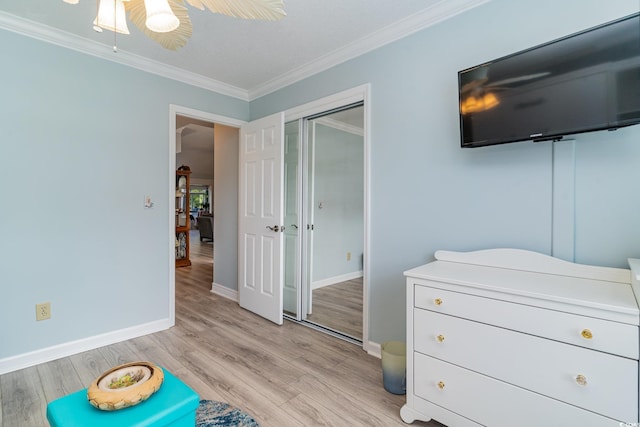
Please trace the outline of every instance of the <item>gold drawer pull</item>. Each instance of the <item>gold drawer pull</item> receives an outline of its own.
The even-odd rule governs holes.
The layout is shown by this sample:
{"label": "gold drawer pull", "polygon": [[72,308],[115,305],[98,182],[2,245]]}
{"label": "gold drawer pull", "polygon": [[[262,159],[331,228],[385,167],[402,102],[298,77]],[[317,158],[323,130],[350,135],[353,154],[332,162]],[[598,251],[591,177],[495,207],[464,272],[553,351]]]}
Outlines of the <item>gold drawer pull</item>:
{"label": "gold drawer pull", "polygon": [[443,302],[442,299],[438,298],[437,297],[434,301],[435,305],[439,306],[442,305]]}
{"label": "gold drawer pull", "polygon": [[444,335],[440,334],[441,335],[437,335],[437,341],[441,343],[444,342],[445,338]]}
{"label": "gold drawer pull", "polygon": [[585,376],[581,374],[578,374],[575,379],[576,383],[581,386],[586,386],[587,384],[587,380]]}
{"label": "gold drawer pull", "polygon": [[443,389],[445,388],[445,383],[443,381],[439,381],[437,384],[438,388],[442,390]]}
{"label": "gold drawer pull", "polygon": [[585,339],[591,339],[593,338],[593,334],[591,330],[586,328],[581,331],[581,336]]}

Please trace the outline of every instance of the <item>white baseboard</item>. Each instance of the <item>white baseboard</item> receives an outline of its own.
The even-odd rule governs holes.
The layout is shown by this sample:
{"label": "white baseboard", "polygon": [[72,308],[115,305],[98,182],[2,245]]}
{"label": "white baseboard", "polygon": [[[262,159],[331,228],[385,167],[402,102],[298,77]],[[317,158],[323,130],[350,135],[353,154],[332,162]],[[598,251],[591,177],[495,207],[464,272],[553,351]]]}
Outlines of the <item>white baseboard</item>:
{"label": "white baseboard", "polygon": [[382,356],[381,353],[381,344],[375,342],[369,341],[364,344],[364,350],[370,355],[379,358],[380,360]]}
{"label": "white baseboard", "polygon": [[238,292],[219,284],[214,283],[213,281],[212,285],[211,292],[212,293],[237,302],[238,300]]}
{"label": "white baseboard", "polygon": [[363,271],[357,271],[355,272],[348,273],[341,275],[332,277],[312,282],[311,289],[316,289],[327,286],[363,277]]}
{"label": "white baseboard", "polygon": [[173,326],[169,319],[160,320],[132,327],[106,333],[49,347],[30,352],[8,357],[0,360],[0,374],[11,372],[72,355],[105,346],[168,329]]}

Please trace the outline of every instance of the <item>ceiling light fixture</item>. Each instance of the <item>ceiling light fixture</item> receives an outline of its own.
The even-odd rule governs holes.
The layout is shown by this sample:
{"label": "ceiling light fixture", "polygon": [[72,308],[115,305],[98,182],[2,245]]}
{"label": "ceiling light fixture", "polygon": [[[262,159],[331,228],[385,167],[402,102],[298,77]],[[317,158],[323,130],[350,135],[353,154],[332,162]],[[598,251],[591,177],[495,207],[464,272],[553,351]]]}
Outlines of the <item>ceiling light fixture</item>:
{"label": "ceiling light fixture", "polygon": [[473,95],[468,96],[465,100],[461,102],[460,106],[460,110],[463,115],[470,113],[484,111],[491,109],[497,106],[500,102],[494,93],[489,92],[475,96]]}
{"label": "ceiling light fixture", "polygon": [[[191,22],[187,12],[186,3],[201,10],[208,9],[212,12],[243,19],[272,20],[278,20],[286,16],[283,0],[98,0],[98,13],[94,23],[94,29],[104,29],[124,34],[130,34],[126,22],[127,17],[141,31],[148,37],[170,50],[176,50],[186,44],[192,33]],[[80,0],[62,0],[70,4],[77,4]]]}
{"label": "ceiling light fixture", "polygon": [[126,21],[125,7],[123,1],[127,0],[100,0],[97,15],[93,22],[94,29],[99,32],[104,29],[123,34],[130,34]]}
{"label": "ceiling light fixture", "polygon": [[166,33],[175,30],[180,24],[180,22],[171,9],[167,0],[144,0],[147,18],[146,16],[145,26],[152,31],[160,33]]}

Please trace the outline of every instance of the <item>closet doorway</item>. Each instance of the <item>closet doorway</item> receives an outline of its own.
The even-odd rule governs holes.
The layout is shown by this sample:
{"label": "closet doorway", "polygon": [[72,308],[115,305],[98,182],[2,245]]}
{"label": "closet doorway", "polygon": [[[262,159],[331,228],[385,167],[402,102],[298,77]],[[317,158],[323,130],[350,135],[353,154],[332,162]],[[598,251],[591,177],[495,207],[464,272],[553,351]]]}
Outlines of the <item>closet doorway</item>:
{"label": "closet doorway", "polygon": [[365,177],[365,111],[363,102],[357,102],[285,123],[284,154],[284,277],[283,308],[285,317],[302,322],[353,342],[362,343],[365,293]]}

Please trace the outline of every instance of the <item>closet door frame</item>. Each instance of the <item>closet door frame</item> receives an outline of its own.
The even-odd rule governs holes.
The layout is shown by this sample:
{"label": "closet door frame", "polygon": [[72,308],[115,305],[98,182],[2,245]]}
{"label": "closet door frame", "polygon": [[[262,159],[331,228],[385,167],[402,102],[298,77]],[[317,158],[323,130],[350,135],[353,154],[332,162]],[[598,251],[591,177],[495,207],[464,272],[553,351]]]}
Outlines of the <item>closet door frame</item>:
{"label": "closet door frame", "polygon": [[293,108],[285,111],[284,123],[315,115],[351,104],[362,102],[364,109],[364,198],[364,222],[363,287],[363,320],[362,345],[364,350],[372,354],[379,353],[379,346],[370,342],[369,337],[369,288],[370,266],[369,258],[371,253],[370,246],[370,157],[370,84],[366,84]]}

